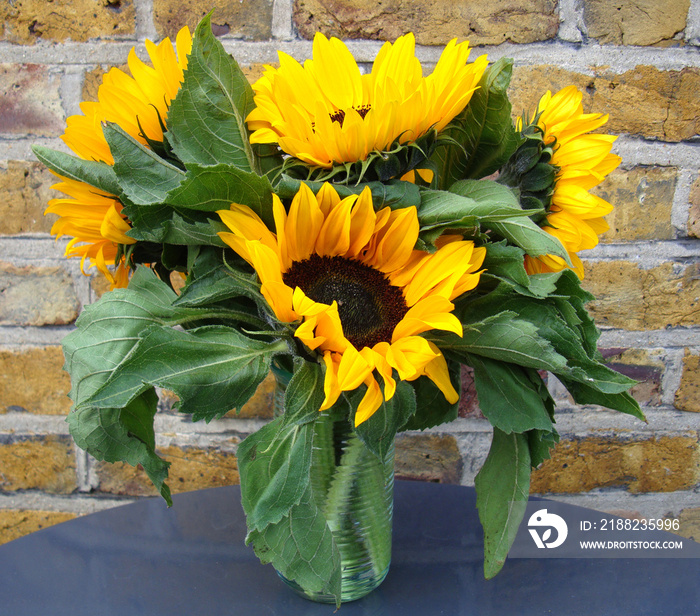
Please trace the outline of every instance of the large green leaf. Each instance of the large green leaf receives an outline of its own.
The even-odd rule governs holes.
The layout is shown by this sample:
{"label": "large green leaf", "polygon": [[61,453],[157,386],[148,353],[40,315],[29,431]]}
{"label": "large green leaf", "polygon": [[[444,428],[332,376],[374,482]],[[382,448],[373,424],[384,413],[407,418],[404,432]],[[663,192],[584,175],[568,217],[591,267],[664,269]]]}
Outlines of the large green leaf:
{"label": "large green leaf", "polygon": [[437,165],[440,188],[449,188],[453,182],[461,179],[486,177],[500,168],[517,148],[519,140],[511,119],[511,106],[507,94],[507,90],[511,76],[513,59],[501,58],[486,70],[467,107],[457,116],[443,133],[458,143],[437,148],[432,159]]}
{"label": "large green leaf", "polygon": [[123,191],[133,203],[140,205],[152,205],[164,203],[168,193],[179,185],[186,176],[183,171],[159,156],[152,150],[142,145],[116,124],[106,124],[103,130],[114,159],[114,170]]}
{"label": "large green leaf", "polygon": [[40,162],[62,177],[86,183],[112,195],[120,196],[122,192],[112,166],[100,161],[83,160],[77,157],[41,146],[34,145],[31,149]]}
{"label": "large green leaf", "polygon": [[153,419],[157,406],[157,396],[152,388],[134,400],[125,409],[84,407],[70,413],[67,420],[71,434],[79,447],[97,459],[112,462],[123,461],[135,466],[140,464],[168,504],[172,504],[169,487],[165,483],[168,473],[169,463],[161,459],[155,452],[155,437],[153,427]]}
{"label": "large green leaf", "polygon": [[319,416],[319,409],[325,397],[324,388],[324,376],[321,365],[298,358],[295,361],[295,371],[285,390],[284,415],[284,425],[299,425],[312,422]]}
{"label": "large green leaf", "polygon": [[228,164],[205,166],[189,164],[183,182],[167,195],[164,200],[170,205],[183,208],[212,212],[223,209],[228,210],[232,203],[247,205],[271,227],[274,222],[272,211],[272,187],[267,177],[258,175]]}
{"label": "large green leaf", "polygon": [[152,271],[145,267],[139,267],[133,275],[128,289],[117,289],[103,295],[99,301],[84,308],[76,323],[77,328],[62,340],[66,362],[65,368],[71,376],[72,388],[70,395],[76,405],[82,405],[109,377],[111,373],[138,342],[140,333],[154,323],[175,323],[174,311],[171,305],[176,295],[167,285],[159,280]]}
{"label": "large green leaf", "polygon": [[529,322],[519,318],[517,311],[504,311],[474,323],[465,323],[462,337],[448,332],[431,332],[427,337],[438,345],[440,349],[459,360],[466,354],[474,354],[500,361],[508,362],[532,368],[553,371],[565,370],[566,359],[557,352],[548,341],[540,335],[536,326]]}
{"label": "large green leaf", "polygon": [[302,587],[306,592],[328,594],[336,597],[336,607],[340,607],[341,569],[340,554],[329,527],[322,513],[315,504],[309,487],[304,494],[300,502],[292,507],[288,515],[275,524],[271,524],[262,530],[252,530],[245,539],[248,545],[252,544],[256,554],[263,564],[270,563],[286,578],[294,581]]}
{"label": "large green leaf", "polygon": [[285,425],[283,417],[278,417],[245,439],[238,447],[237,455],[241,479],[241,498],[246,517],[248,529],[262,531],[269,525],[277,523],[289,514],[291,508],[300,502],[309,484],[309,471],[313,441],[313,427],[312,423]]}
{"label": "large green leaf", "polygon": [[528,212],[522,210],[516,197],[509,188],[488,180],[459,182],[450,192],[430,190],[422,190],[420,207],[418,214],[422,235],[432,241],[447,228],[457,228],[476,227],[482,224],[488,226],[499,221],[509,222],[520,217],[528,217]]}
{"label": "large green leaf", "polygon": [[507,279],[516,285],[526,288],[530,285],[530,277],[527,273],[524,266],[524,251],[518,247],[509,245],[505,241],[486,243],[486,256],[483,264],[483,268],[489,275]]}
{"label": "large green leaf", "polygon": [[[407,382],[399,381],[393,397],[387,401],[383,400],[381,405],[373,415],[355,428],[356,433],[369,450],[382,460],[384,460],[392,447],[396,434],[416,412],[416,402],[414,390]],[[361,399],[359,392],[351,398],[354,411]]]}
{"label": "large green leaf", "polygon": [[194,34],[193,45],[183,83],[170,106],[167,122],[168,130],[166,137],[177,157],[185,164],[215,165],[221,163],[236,166],[246,171],[260,173],[255,156],[250,145],[244,119],[254,107],[252,88],[235,60],[227,53],[211,31],[210,16],[206,16],[198,25]]}
{"label": "large green leaf", "polygon": [[[547,297],[524,296],[514,286],[504,282],[489,294],[476,300],[460,303],[456,312],[465,323],[465,335],[461,342],[453,335],[437,334],[432,335],[447,337],[447,341],[438,343],[442,348],[453,343],[458,350],[469,352],[472,339],[470,320],[476,320],[475,326],[478,331],[495,319],[502,320],[507,313],[518,319],[513,323],[527,323],[524,329],[534,330],[539,340],[545,341],[545,347],[551,347],[565,362],[557,361],[538,365],[529,359],[524,362],[516,356],[497,355],[489,350],[488,354],[478,351],[481,355],[539,369],[549,370],[566,383],[578,383],[599,393],[598,399],[607,394],[621,394],[635,384],[635,381],[605,366],[595,347],[598,332],[584,308],[581,298],[557,294],[567,285],[561,285],[561,276],[557,279],[546,278],[542,282],[541,291],[551,287],[551,283],[555,282],[555,294]],[[532,345],[533,355],[547,359],[547,351]],[[491,335],[498,335],[500,329],[509,327],[507,323],[494,328],[489,327]],[[628,409],[629,401],[616,398],[609,398]],[[637,408],[634,414],[640,417],[641,411]],[[496,311],[503,311],[500,315],[492,316]],[[581,386],[576,386],[578,392]]]}
{"label": "large green leaf", "polygon": [[113,372],[133,350],[146,330],[153,325],[168,327],[230,317],[232,321],[236,320],[236,311],[230,312],[223,308],[172,306],[177,295],[149,269],[143,266],[136,269],[127,289],[116,289],[106,294],[96,303],[86,306],[76,322],[77,329],[64,338],[63,345],[66,358],[66,370],[71,374],[72,388],[70,395],[78,407],[85,406],[87,400],[111,378]]}
{"label": "large green leaf", "polygon": [[484,574],[487,579],[493,578],[501,569],[516,535],[525,512],[529,495],[530,473],[530,458],[527,435],[514,433],[510,435],[494,428],[493,439],[487,459],[475,479],[479,516],[484,532]]}
{"label": "large green leaf", "polygon": [[601,392],[596,386],[595,382],[590,383],[578,382],[561,375],[557,375],[570,393],[577,404],[593,404],[602,406],[631,415],[643,421],[647,421],[636,400],[628,392],[612,393]]}
{"label": "large green leaf", "polygon": [[85,405],[100,407],[124,407],[149,387],[157,386],[172,390],[180,397],[179,410],[193,415],[193,420],[210,420],[223,415],[234,408],[239,409],[250,399],[259,384],[269,373],[272,355],[288,350],[286,343],[281,341],[269,343],[251,339],[233,328],[224,326],[206,326],[190,330],[182,331],[154,324],[146,330],[133,350],[112,373],[103,386],[92,395]]}
{"label": "large green leaf", "polygon": [[526,370],[519,366],[476,356],[466,358],[474,369],[475,385],[481,411],[493,426],[508,434],[513,433],[522,433],[535,429],[549,431],[553,429],[551,418],[540,394],[534,386]]}
{"label": "large green leaf", "polygon": [[501,237],[520,247],[528,254],[535,257],[549,254],[561,257],[569,264],[571,264],[569,256],[566,250],[559,240],[542,229],[531,219],[525,216],[492,222],[487,225],[490,229]]}

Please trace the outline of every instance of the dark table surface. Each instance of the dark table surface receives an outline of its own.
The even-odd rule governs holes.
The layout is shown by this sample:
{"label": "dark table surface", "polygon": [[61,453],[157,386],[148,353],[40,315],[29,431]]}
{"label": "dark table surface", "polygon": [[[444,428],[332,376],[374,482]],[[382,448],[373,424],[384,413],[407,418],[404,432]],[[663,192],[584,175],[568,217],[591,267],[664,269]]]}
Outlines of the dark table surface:
{"label": "dark table surface", "polygon": [[[311,603],[295,595],[278,578],[271,566],[261,566],[250,548],[244,546],[245,528],[238,486],[179,494],[169,510],[160,499],[147,499],[59,524],[0,546],[0,614],[4,616],[115,616],[332,615],[335,607]],[[500,574],[488,581],[483,578],[483,544],[473,488],[401,481],[396,484],[393,557],[390,572],[381,587],[363,599],[341,606],[340,616],[527,615],[692,615],[700,612],[700,559],[595,559],[509,558]]]}

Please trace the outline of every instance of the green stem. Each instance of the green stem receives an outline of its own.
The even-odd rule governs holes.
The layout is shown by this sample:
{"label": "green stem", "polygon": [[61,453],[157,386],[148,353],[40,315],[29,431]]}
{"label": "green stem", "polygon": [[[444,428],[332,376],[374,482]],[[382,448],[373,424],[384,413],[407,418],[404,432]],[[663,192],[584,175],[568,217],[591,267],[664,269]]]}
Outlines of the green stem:
{"label": "green stem", "polygon": [[393,481],[393,453],[391,453],[391,461],[381,465],[371,465],[370,476],[366,474],[358,486],[360,500],[369,505],[363,512],[365,518],[363,522],[364,537],[375,574],[379,575],[390,565],[391,553],[392,516],[386,516],[387,483]]}
{"label": "green stem", "polygon": [[[351,493],[355,487],[357,476],[357,466],[362,463],[363,454],[366,450],[363,443],[357,438],[350,437],[348,441],[338,464],[335,468],[326,497],[324,508],[324,514],[332,532],[347,530],[343,528],[343,524],[348,525],[353,522],[350,518],[353,501]],[[354,562],[364,560],[365,554],[369,555],[361,534],[353,532],[357,540],[345,544],[341,552],[345,561]]]}

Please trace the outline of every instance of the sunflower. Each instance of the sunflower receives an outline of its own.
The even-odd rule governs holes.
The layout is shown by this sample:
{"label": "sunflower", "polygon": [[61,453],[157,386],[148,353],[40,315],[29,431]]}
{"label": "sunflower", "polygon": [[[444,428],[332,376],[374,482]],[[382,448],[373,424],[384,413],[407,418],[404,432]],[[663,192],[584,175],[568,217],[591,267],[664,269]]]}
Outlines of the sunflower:
{"label": "sunflower", "polygon": [[[102,122],[116,123],[130,135],[145,145],[163,140],[163,129],[170,102],[176,95],[183,78],[192,44],[190,30],[185,26],[176,37],[177,56],[170,40],[166,38],[158,45],[146,40],[146,47],[152,66],[147,65],[137,57],[134,49],[129,53],[128,64],[132,77],[114,67],[105,74],[98,91],[98,102],[81,102],[82,115],[75,115],[68,118],[63,140],[76,155],[86,160],[96,160],[112,165],[114,161],[102,130]],[[72,237],[66,249],[66,257],[81,257],[84,272],[94,265],[110,282],[111,288],[124,287],[128,284],[128,267],[122,255],[113,274],[108,266],[118,258],[120,245],[136,243],[125,234],[131,226],[121,212],[123,206],[115,196],[98,190],[84,183],[59,176],[62,181],[52,187],[67,194],[70,198],[51,199],[46,212],[60,216],[50,232],[58,237],[68,235]]]}
{"label": "sunflower", "polygon": [[365,160],[372,151],[386,151],[396,140],[401,144],[413,142],[433,129],[439,132],[466,107],[488,63],[486,56],[481,56],[474,63],[466,64],[470,51],[467,41],[458,45],[454,39],[446,46],[432,74],[423,78],[420,62],[415,56],[415,38],[410,33],[382,46],[369,74],[362,74],[350,52],[340,40],[317,33],[313,42],[313,59],[306,61],[303,66],[286,54],[279,52],[279,68],[267,67],[262,77],[253,85],[256,107],[247,117],[252,143],[264,144],[277,143],[284,152],[314,167],[329,168],[334,165]]}
{"label": "sunflower", "polygon": [[[573,84],[553,95],[548,91],[539,102],[536,124],[542,132],[544,145],[552,147],[553,152],[550,163],[557,169],[554,181],[553,192],[544,230],[559,239],[569,254],[574,270],[580,278],[584,277],[583,265],[576,252],[595,247],[598,243],[598,236],[610,229],[603,217],[612,211],[613,205],[588,191],[604,180],[606,176],[620,164],[622,158],[611,153],[612,145],[617,137],[610,135],[590,133],[607,122],[608,116],[598,113],[584,114],[581,102],[582,94]],[[563,258],[553,255],[547,255],[535,258],[526,255],[526,268],[529,273],[555,272],[569,267]]]}
{"label": "sunflower", "polygon": [[[340,199],[333,186],[326,183],[316,195],[303,183],[287,211],[275,195],[273,205],[276,233],[271,232],[249,207],[235,204],[218,214],[231,232],[219,233],[220,237],[255,269],[261,282],[261,291],[279,322],[298,323],[294,335],[309,349],[319,354],[325,367],[324,400],[320,410],[330,408],[344,391],[352,391],[364,383],[368,388],[356,411],[356,426],[369,418],[396,391],[395,370],[401,380],[412,381],[424,375],[434,382],[451,404],[459,398],[450,380],[446,361],[439,348],[418,334],[437,328],[462,335],[462,325],[453,313],[453,299],[477,286],[486,249],[452,236],[433,254],[414,249],[420,229],[415,206],[394,210],[387,207],[375,213],[369,188],[357,195]],[[375,372],[383,379],[383,393],[375,377]]]}

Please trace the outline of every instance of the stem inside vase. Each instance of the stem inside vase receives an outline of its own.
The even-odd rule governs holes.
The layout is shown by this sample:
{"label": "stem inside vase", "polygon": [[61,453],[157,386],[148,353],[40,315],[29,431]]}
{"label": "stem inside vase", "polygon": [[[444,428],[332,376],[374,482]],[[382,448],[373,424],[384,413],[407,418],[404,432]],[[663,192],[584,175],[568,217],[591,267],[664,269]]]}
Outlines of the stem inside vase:
{"label": "stem inside vase", "polygon": [[[385,460],[381,460],[369,450],[354,432],[347,417],[329,410],[321,413],[314,423],[314,439],[310,475],[311,486],[317,506],[323,511],[341,555],[341,601],[346,602],[358,599],[375,589],[383,580],[388,572],[391,558],[391,543],[393,504],[394,458],[393,445]],[[318,593],[307,593],[294,582],[281,576],[297,593],[316,602],[335,603],[335,597]]]}

